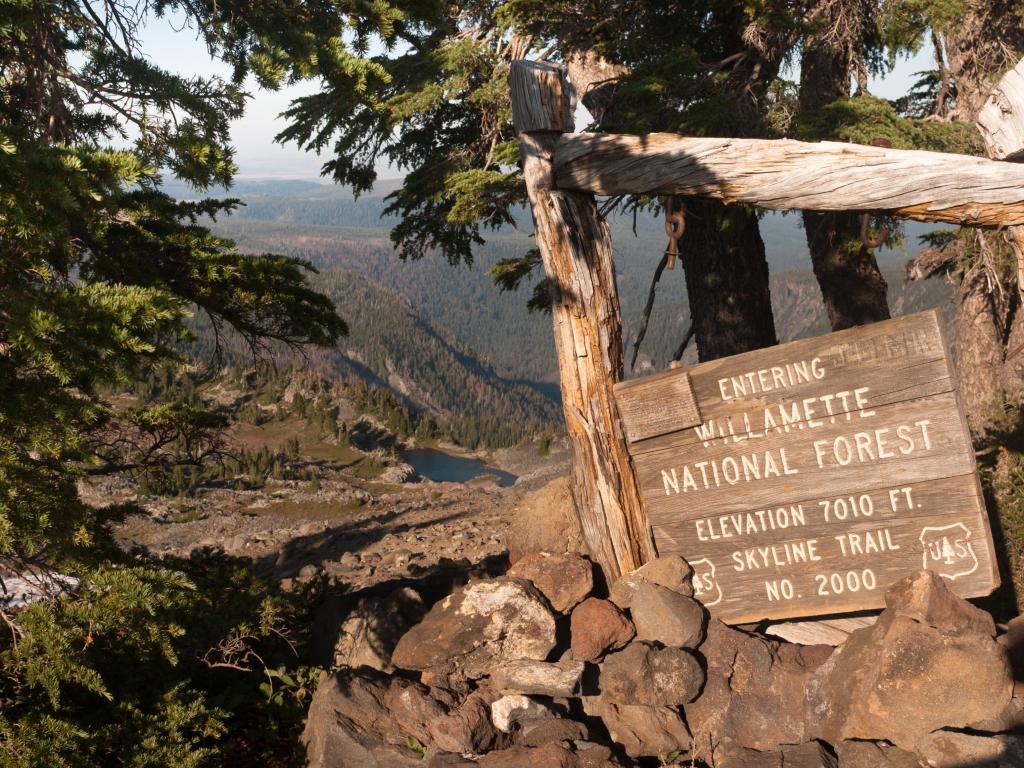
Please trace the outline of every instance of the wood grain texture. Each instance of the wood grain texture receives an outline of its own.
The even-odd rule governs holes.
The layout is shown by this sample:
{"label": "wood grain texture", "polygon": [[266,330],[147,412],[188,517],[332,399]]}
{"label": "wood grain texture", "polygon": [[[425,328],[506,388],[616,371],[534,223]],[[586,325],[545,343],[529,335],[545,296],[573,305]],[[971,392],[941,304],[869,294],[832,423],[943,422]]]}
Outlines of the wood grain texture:
{"label": "wood grain texture", "polygon": [[678,195],[715,198],[728,202],[743,202],[774,210],[800,209],[821,211],[884,212],[901,218],[977,226],[996,227],[1024,223],[1024,168],[969,156],[829,142],[811,143],[787,140],[697,138],[666,134],[635,136],[607,134],[573,134],[562,136],[555,147],[554,169],[557,188],[606,195],[621,194]]}
{"label": "wood grain texture", "polygon": [[[715,572],[702,597],[713,614],[732,623],[803,616],[816,616],[881,607],[885,588],[915,569],[928,566],[954,577],[953,589],[966,597],[987,594],[999,583],[990,530],[975,470],[974,455],[956,394],[956,379],[947,358],[946,341],[938,312],[931,311],[706,363],[686,369],[703,424],[633,442],[630,447],[659,553],[679,552],[695,566],[698,586],[712,568]],[[658,404],[671,395],[673,371],[642,384],[632,381],[617,386],[616,396],[632,393],[636,414],[658,414]],[[926,561],[928,545],[938,546],[942,561]]]}
{"label": "wood grain texture", "polygon": [[572,92],[560,67],[517,61],[511,68],[512,100],[525,178],[533,215],[537,242],[552,289],[552,314],[562,396],[571,455],[571,487],[584,538],[592,557],[610,583],[621,573],[634,569],[652,557],[653,543],[640,498],[639,489],[620,424],[620,413],[611,389],[623,376],[621,320],[608,227],[599,217],[592,194],[552,190],[551,155],[559,126],[571,127]]}
{"label": "wood grain texture", "polygon": [[[750,430],[762,430],[765,409],[821,393],[821,383],[811,375],[792,384],[791,373],[799,377],[804,365],[818,358],[820,370],[831,371],[833,379],[848,380],[851,366],[855,367],[858,387],[868,387],[872,403],[883,405],[954,390],[953,372],[946,357],[938,312],[930,311],[895,320],[884,321],[860,327],[852,334],[839,333],[795,341],[705,363],[690,369],[678,369],[615,384],[615,393],[620,402],[629,399],[635,420],[650,419],[657,423],[666,402],[675,396],[673,377],[686,375],[698,403],[703,430],[685,430],[685,424],[679,424],[672,437],[646,434],[646,426],[636,428],[646,435],[630,447],[633,455],[662,448],[706,441],[703,432],[708,428],[720,440],[729,435],[743,435]],[[721,396],[722,380],[730,393],[734,390],[733,378],[742,377],[735,384],[751,385],[745,374],[754,374],[758,392],[724,401]],[[848,398],[816,403],[814,409],[831,409],[830,415],[843,415],[854,408],[855,400]],[[786,386],[774,387],[773,375],[779,368]],[[756,375],[763,371],[771,389],[765,391]]]}
{"label": "wood grain texture", "polygon": [[572,131],[574,126],[575,92],[565,78],[565,69],[559,65],[543,62],[519,60],[513,63],[509,77],[514,126],[518,134],[539,131],[552,131],[561,133]]}
{"label": "wood grain texture", "polygon": [[[649,376],[631,382],[632,386],[619,389],[622,384],[617,384],[615,391],[627,440],[635,442],[677,431],[686,427],[700,425],[703,421],[696,404],[696,400],[688,374],[681,370],[673,370],[666,373]],[[653,409],[650,404],[655,398],[659,405]]]}

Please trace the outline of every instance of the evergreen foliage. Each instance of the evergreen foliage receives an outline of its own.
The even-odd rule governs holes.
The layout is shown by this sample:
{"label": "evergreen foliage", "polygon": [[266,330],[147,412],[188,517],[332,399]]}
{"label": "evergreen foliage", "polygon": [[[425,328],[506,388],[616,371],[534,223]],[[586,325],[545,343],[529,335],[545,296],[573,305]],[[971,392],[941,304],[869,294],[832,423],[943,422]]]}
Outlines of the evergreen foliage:
{"label": "evergreen foliage", "polygon": [[[30,576],[51,593],[25,609],[12,608],[0,590],[0,766],[195,766],[212,764],[234,751],[225,744],[258,738],[271,765],[280,753],[279,739],[297,723],[299,707],[260,710],[258,687],[273,663],[296,665],[284,631],[289,613],[249,569],[212,558],[159,563],[114,547],[108,525],[135,510],[121,506],[96,509],[81,502],[75,483],[85,475],[130,470],[193,471],[214,449],[223,420],[184,397],[152,407],[117,409],[106,396],[150,367],[178,360],[191,337],[189,315],[202,312],[217,330],[231,328],[254,350],[272,342],[292,346],[333,344],[347,329],[328,299],[308,285],[309,264],[293,257],[242,254],[198,222],[233,209],[233,200],[177,201],[159,188],[164,173],[198,188],[229,184],[234,170],[227,127],[244,108],[243,63],[272,83],[266,47],[240,31],[245,12],[201,4],[112,2],[99,5],[71,0],[2,0],[0,11],[0,577]],[[182,12],[239,66],[235,80],[181,77],[156,66],[138,50],[138,33],[149,13]],[[255,712],[276,722],[261,736]],[[384,20],[375,14],[361,23],[369,30]]]}

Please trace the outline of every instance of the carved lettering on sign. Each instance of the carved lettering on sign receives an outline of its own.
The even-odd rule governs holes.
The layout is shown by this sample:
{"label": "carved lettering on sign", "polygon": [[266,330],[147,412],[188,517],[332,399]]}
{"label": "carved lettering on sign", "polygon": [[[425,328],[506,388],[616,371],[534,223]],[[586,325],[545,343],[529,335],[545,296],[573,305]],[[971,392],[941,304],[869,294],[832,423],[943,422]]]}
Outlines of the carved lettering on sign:
{"label": "carved lettering on sign", "polygon": [[[885,587],[922,565],[947,577],[961,596],[981,596],[999,585],[991,534],[976,474],[973,450],[960,409],[939,315],[932,311],[735,356],[616,385],[616,395],[631,424],[626,433],[659,553],[679,552],[695,566],[695,590],[715,615],[732,622],[817,615],[882,607]],[[666,424],[664,403],[687,399],[678,422]]]}

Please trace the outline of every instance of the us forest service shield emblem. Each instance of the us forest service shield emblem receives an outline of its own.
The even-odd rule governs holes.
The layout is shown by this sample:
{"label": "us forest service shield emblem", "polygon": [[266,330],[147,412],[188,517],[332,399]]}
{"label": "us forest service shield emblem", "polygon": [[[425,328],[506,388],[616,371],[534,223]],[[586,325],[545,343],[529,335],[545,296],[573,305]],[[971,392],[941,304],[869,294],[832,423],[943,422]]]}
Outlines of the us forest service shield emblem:
{"label": "us forest service shield emblem", "polygon": [[924,527],[919,538],[923,548],[923,567],[951,580],[974,573],[980,566],[971,542],[971,532],[964,523],[959,522],[950,525],[938,527]]}

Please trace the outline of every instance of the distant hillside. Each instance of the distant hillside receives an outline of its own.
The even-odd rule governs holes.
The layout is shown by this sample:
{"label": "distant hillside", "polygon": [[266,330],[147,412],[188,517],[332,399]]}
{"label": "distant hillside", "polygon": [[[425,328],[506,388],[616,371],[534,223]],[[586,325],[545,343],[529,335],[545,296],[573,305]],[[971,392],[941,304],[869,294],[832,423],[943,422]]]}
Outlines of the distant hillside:
{"label": "distant hillside", "polygon": [[[488,235],[486,245],[477,250],[473,266],[450,267],[441,257],[403,263],[395,254],[388,235],[393,221],[380,218],[385,204],[379,192],[356,200],[341,188],[290,182],[278,189],[273,182],[252,182],[231,192],[248,202],[239,213],[218,223],[217,229],[249,250],[281,252],[305,257],[324,269],[345,267],[405,296],[417,314],[449,338],[458,340],[501,379],[555,383],[557,375],[549,317],[528,314],[525,307],[532,286],[513,294],[501,294],[485,272],[496,260],[521,254],[533,244],[527,214],[520,215],[521,228]],[[761,223],[772,272],[771,284],[779,337],[784,341],[827,331],[827,323],[820,297],[810,269],[803,232],[796,215],[766,214]],[[649,216],[638,216],[634,235],[632,217],[617,217],[611,221],[627,351],[629,355],[655,266],[666,244],[661,224]],[[639,373],[663,368],[689,323],[682,270],[664,272],[637,369]],[[937,280],[902,286],[902,264],[916,248],[916,236],[929,228],[912,223],[908,225],[907,252],[889,251],[878,254],[890,286],[890,304],[896,315],[949,304],[949,288]],[[353,328],[360,321],[349,316]]]}
{"label": "distant hillside", "polygon": [[[469,447],[513,445],[557,425],[561,413],[556,401],[528,383],[503,379],[488,365],[476,358],[469,347],[421,318],[405,297],[347,269],[329,268],[314,277],[316,286],[330,297],[349,324],[350,333],[332,350],[307,349],[307,358],[300,360],[289,353],[280,357],[280,363],[300,364],[312,372],[346,380],[359,380],[393,393],[402,402],[437,422],[445,435]],[[200,323],[197,354],[208,357],[212,351],[212,334]]]}

